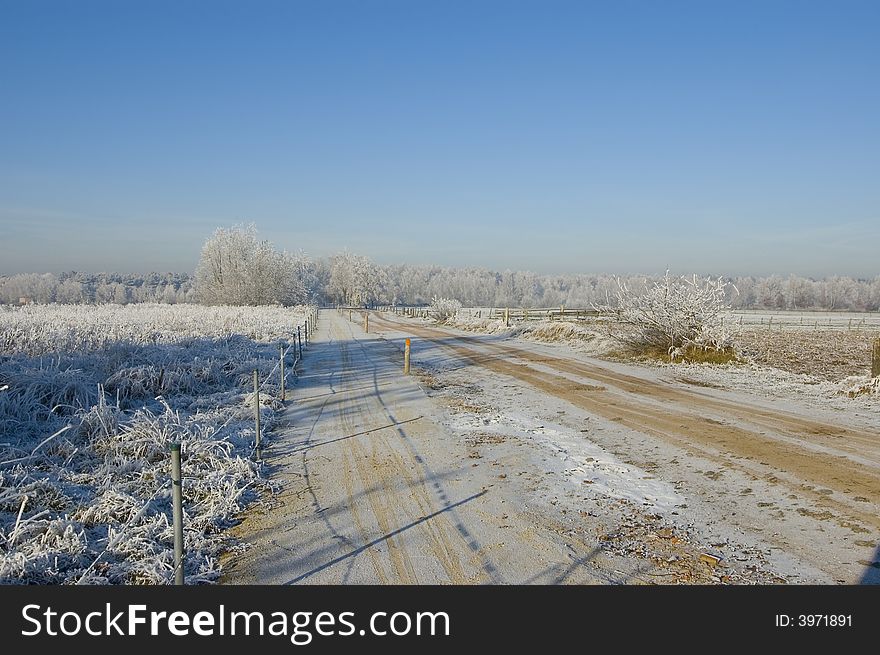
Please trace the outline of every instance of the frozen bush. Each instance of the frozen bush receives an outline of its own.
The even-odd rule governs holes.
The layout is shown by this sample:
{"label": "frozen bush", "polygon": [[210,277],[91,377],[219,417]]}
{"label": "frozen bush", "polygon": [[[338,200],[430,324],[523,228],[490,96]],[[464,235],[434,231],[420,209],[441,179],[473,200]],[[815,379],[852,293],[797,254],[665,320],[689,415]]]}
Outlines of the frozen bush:
{"label": "frozen bush", "polygon": [[446,322],[454,318],[462,306],[458,300],[447,298],[443,298],[433,297],[430,307],[430,312],[438,322]]}
{"label": "frozen bush", "polygon": [[594,306],[608,318],[609,335],[629,349],[638,352],[662,351],[674,358],[696,352],[726,353],[733,351],[733,340],[730,330],[724,326],[723,316],[727,309],[726,296],[728,284],[720,278],[674,277],[667,272],[660,281],[646,282],[646,290],[641,293],[633,292],[627,284],[619,280],[614,297],[610,295],[605,304]]}

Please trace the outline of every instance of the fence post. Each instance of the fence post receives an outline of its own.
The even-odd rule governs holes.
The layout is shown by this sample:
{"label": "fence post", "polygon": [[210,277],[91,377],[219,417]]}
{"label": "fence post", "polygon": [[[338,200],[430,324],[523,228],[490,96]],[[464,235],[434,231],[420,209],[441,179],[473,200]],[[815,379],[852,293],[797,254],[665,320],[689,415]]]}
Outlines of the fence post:
{"label": "fence post", "polygon": [[310,335],[309,326],[309,319],[307,318],[304,323],[305,325],[305,336],[306,344],[310,343],[309,342],[309,333]]}
{"label": "fence post", "polygon": [[404,360],[404,375],[409,375],[410,369],[410,359],[411,341],[408,337],[405,341]]}
{"label": "fence post", "polygon": [[871,378],[880,376],[880,338],[876,338],[873,344],[872,363],[872,373]]}
{"label": "fence post", "polygon": [[297,326],[297,337],[299,344],[299,359],[303,359],[303,352],[302,337],[301,330],[300,326]]}
{"label": "fence post", "polygon": [[284,346],[282,342],[280,345],[280,398],[283,403],[286,400],[285,395],[285,359]]}
{"label": "fence post", "polygon": [[509,322],[510,315],[509,308],[505,308],[504,317],[505,323],[505,327],[509,327],[510,321]]}
{"label": "fence post", "polygon": [[183,535],[182,487],[180,442],[171,443],[171,466],[172,488],[172,509],[174,544],[174,585],[185,585],[184,570]]}
{"label": "fence post", "polygon": [[365,333],[369,333],[369,314],[365,312],[364,317],[364,329]]}
{"label": "fence post", "polygon": [[258,372],[255,368],[253,372],[254,396],[255,427],[256,431],[255,447],[257,455],[257,459],[259,459],[259,453],[261,442],[260,415],[259,383],[258,376]]}

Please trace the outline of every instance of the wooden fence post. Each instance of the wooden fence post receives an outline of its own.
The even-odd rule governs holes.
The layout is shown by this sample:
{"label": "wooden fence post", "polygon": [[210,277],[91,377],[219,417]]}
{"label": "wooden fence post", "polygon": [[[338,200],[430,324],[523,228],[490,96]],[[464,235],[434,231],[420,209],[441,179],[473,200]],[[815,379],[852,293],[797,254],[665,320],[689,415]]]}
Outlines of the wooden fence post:
{"label": "wooden fence post", "polygon": [[369,333],[369,314],[365,312],[364,317],[364,329],[365,333]]}
{"label": "wooden fence post", "polygon": [[872,378],[880,376],[880,338],[876,338],[873,344],[872,361]]}
{"label": "wooden fence post", "polygon": [[505,308],[504,314],[505,326],[505,327],[509,327],[510,323],[510,312],[509,308]]}

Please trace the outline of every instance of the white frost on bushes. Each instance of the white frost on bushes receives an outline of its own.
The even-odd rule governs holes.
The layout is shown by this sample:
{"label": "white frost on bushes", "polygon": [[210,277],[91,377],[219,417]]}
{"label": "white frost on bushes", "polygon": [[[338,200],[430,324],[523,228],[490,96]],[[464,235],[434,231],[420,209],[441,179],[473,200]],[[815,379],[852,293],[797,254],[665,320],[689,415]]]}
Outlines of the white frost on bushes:
{"label": "white frost on bushes", "polygon": [[261,419],[268,432],[281,405],[276,400],[278,340],[291,340],[306,311],[271,307],[247,308],[131,305],[127,306],[34,306],[0,312],[0,388],[7,387],[0,395],[0,583],[164,584],[172,581],[172,535],[170,523],[169,444],[181,441],[184,471],[186,574],[188,583],[210,582],[219,576],[218,556],[235,545],[222,533],[244,506],[272,487],[251,457],[253,443],[252,370],[258,370],[261,381]]}
{"label": "white frost on bushes", "polygon": [[432,316],[439,322],[444,323],[455,318],[462,305],[458,300],[447,298],[439,298],[435,296],[432,299],[429,311]]}
{"label": "white frost on bushes", "polygon": [[614,297],[609,297],[605,304],[594,306],[604,315],[615,318],[619,324],[609,324],[609,335],[624,345],[637,349],[648,347],[663,349],[673,358],[689,348],[708,350],[724,350],[733,346],[733,338],[729,326],[724,325],[724,315],[729,309],[726,299],[728,284],[722,278],[672,277],[668,270],[661,280],[647,283],[645,292],[633,292],[626,283],[619,280]]}

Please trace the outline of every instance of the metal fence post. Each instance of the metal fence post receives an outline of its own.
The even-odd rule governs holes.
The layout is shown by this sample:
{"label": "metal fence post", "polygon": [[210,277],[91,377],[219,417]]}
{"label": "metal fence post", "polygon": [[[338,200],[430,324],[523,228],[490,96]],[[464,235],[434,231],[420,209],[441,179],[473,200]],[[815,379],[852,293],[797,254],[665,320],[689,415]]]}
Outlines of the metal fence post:
{"label": "metal fence post", "polygon": [[282,342],[280,345],[280,398],[283,403],[286,400],[285,395],[285,360],[284,345]]}
{"label": "metal fence post", "polygon": [[171,466],[172,488],[172,509],[174,544],[174,585],[185,585],[184,570],[183,533],[182,488],[181,461],[181,444],[176,442],[171,444]]}
{"label": "metal fence post", "polygon": [[259,387],[258,372],[255,368],[253,372],[254,396],[255,427],[256,431],[255,446],[258,460],[261,441],[260,416],[260,408]]}

